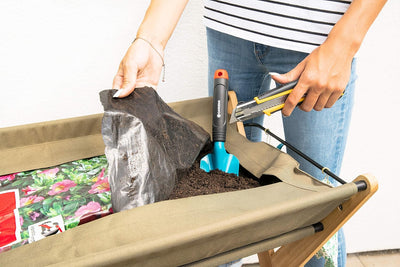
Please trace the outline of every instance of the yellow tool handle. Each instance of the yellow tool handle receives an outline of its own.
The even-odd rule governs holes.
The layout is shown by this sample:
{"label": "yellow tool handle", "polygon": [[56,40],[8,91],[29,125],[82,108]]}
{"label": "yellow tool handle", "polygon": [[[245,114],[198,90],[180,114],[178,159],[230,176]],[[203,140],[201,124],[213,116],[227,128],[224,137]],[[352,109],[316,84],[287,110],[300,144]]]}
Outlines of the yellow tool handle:
{"label": "yellow tool handle", "polygon": [[290,94],[293,90],[294,89],[292,89],[279,93],[278,94],[263,98],[261,100],[257,97],[254,98],[254,99],[258,105],[259,104],[264,103],[264,102],[269,101],[278,97],[279,97]]}
{"label": "yellow tool handle", "polygon": [[[293,90],[294,89],[290,89],[280,93],[267,97],[260,99],[258,98],[260,97],[255,97],[254,99],[258,105],[259,104],[260,104],[282,96],[290,94]],[[284,108],[284,103],[283,103],[276,106],[263,110],[264,113],[269,116],[273,113]],[[299,104],[304,101],[305,97],[303,97],[299,100],[298,104]],[[340,97],[342,97],[344,93],[345,92],[343,92]]]}
{"label": "yellow tool handle", "polygon": [[[274,107],[269,108],[265,110],[263,110],[264,113],[269,116],[273,113],[279,110],[283,109],[284,105],[284,103],[281,104]],[[304,97],[300,99],[298,103],[299,103],[303,102],[305,98]]]}

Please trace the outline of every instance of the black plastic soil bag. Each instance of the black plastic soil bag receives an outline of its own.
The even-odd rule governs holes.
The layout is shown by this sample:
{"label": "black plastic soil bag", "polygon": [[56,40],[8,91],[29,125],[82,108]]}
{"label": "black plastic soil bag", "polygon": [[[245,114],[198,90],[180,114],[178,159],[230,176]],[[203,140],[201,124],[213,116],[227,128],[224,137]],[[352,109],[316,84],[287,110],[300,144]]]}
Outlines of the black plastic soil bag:
{"label": "black plastic soil bag", "polygon": [[198,155],[210,138],[209,134],[202,128],[193,122],[182,117],[175,112],[162,100],[154,89],[147,87],[135,89],[133,93],[124,99],[113,99],[114,90],[107,90],[100,92],[100,97],[104,110],[102,125],[102,135],[106,147],[105,152],[109,165],[109,178],[113,208],[116,212],[167,199],[174,187],[178,169],[185,169],[192,166]]}

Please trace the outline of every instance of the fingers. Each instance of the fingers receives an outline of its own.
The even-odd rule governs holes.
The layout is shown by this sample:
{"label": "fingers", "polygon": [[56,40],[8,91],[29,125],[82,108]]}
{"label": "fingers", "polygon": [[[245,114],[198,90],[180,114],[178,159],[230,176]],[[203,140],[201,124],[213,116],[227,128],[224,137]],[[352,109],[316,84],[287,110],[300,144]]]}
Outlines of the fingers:
{"label": "fingers", "polygon": [[132,65],[134,66],[125,66],[124,73],[124,79],[121,90],[122,90],[119,95],[120,99],[121,98],[125,97],[132,93],[135,88],[136,79],[137,77],[138,69],[136,65]]}
{"label": "fingers", "polygon": [[156,52],[152,46],[145,42],[134,42],[130,47],[121,62],[117,73],[113,81],[113,88],[118,90],[113,97],[118,98],[122,98],[131,94],[136,87],[142,87],[147,86],[156,89],[162,68],[162,60],[160,60],[160,55]]}
{"label": "fingers", "polygon": [[121,67],[119,67],[119,69],[113,80],[112,88],[115,89],[121,89],[123,82],[123,70],[122,72]]}
{"label": "fingers", "polygon": [[297,79],[298,83],[286,99],[284,107],[282,111],[283,116],[290,116],[296,106],[298,106],[302,98],[305,100],[300,104],[299,108],[304,111],[308,112],[312,110],[320,111],[326,108],[332,107],[342,94],[346,86],[349,79],[350,71],[334,71],[320,63],[313,62],[316,57],[311,54],[307,57],[288,73],[280,75],[281,74],[271,73],[271,77],[278,83],[287,83]]}
{"label": "fingers", "polygon": [[[291,93],[290,93],[285,102],[284,109],[283,107],[282,112],[283,116],[290,116],[294,109],[298,104],[303,96],[305,95],[308,90],[308,86],[304,83],[299,82],[298,83]],[[305,102],[307,99],[306,97]],[[312,99],[308,100],[311,101],[311,100]]]}
{"label": "fingers", "polygon": [[[311,108],[309,107],[304,107],[305,111],[309,111],[312,109],[319,111],[323,110],[325,108],[329,108],[333,106],[340,97],[342,93],[342,89],[333,90],[333,91],[328,88],[327,88],[325,92],[319,95],[317,100],[315,104]],[[303,109],[304,110],[302,106],[301,109]]]}
{"label": "fingers", "polygon": [[113,89],[118,89],[118,91],[114,94],[113,98],[122,98],[127,96],[133,92],[135,88],[136,79],[137,75],[138,69],[136,65],[128,66],[125,64],[121,63],[118,71],[113,81]]}
{"label": "fingers", "polygon": [[[309,103],[303,103],[300,108],[304,111],[310,111],[313,109],[317,111],[320,111],[326,107],[326,104],[329,98],[330,98],[330,94],[323,93],[325,94],[319,94],[321,95],[315,94],[315,95]],[[311,94],[310,97],[308,98],[311,98]]]}
{"label": "fingers", "polygon": [[297,80],[304,70],[304,65],[305,67],[304,61],[302,61],[294,68],[290,71],[285,74],[280,74],[272,72],[270,72],[270,74],[273,80],[281,84],[285,84],[292,81]]}
{"label": "fingers", "polygon": [[[304,95],[307,92],[308,88],[305,83],[301,83],[300,80],[297,85],[289,95],[285,102],[284,108],[282,110],[282,114],[285,116],[290,116],[294,109],[298,104],[300,100]],[[303,60],[292,70],[285,74],[270,73],[272,78],[277,82],[283,84],[299,79],[304,70],[305,64]]]}
{"label": "fingers", "polygon": [[304,95],[306,95],[304,100],[299,107],[302,111],[308,112],[312,110],[320,111],[325,108],[329,108],[333,106],[335,102],[339,99],[342,94],[344,87],[340,86],[333,86],[327,83],[318,84],[312,81],[303,81],[306,79],[300,79],[297,85],[289,95],[285,102],[285,105],[281,113],[285,116],[290,116],[294,109],[299,103],[299,102]]}
{"label": "fingers", "polygon": [[333,106],[343,93],[347,84],[346,76],[324,78],[320,77],[323,75],[314,76],[316,77],[314,79],[310,79],[310,77],[306,72],[303,76],[305,77],[305,82],[308,88],[306,97],[303,103],[301,104],[300,109],[307,112],[313,109],[317,111],[321,111],[325,108],[329,108]]}
{"label": "fingers", "polygon": [[331,108],[342,95],[343,95],[344,92],[345,86],[344,89],[340,89],[339,91],[333,93],[328,100],[325,105],[325,108]]}

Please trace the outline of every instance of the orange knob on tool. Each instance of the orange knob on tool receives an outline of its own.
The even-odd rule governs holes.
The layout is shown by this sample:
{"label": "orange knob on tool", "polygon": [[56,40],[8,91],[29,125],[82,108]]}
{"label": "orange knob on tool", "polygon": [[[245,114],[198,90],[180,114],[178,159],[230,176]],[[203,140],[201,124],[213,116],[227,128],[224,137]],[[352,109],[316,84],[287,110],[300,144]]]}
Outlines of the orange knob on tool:
{"label": "orange knob on tool", "polygon": [[225,70],[223,69],[219,69],[215,71],[214,75],[214,79],[221,78],[225,79],[229,79],[228,74],[229,73]]}

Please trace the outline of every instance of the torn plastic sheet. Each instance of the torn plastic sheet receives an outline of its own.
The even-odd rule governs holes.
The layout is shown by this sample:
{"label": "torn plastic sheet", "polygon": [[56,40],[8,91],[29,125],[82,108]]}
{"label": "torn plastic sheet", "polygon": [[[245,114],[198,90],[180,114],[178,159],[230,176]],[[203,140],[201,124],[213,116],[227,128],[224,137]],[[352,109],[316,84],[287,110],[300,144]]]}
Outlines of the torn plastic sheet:
{"label": "torn plastic sheet", "polygon": [[174,187],[178,169],[185,169],[192,166],[198,155],[210,138],[209,134],[202,128],[193,122],[182,117],[171,109],[159,96],[154,89],[147,87],[136,89],[131,95],[122,99],[113,99],[114,90],[105,90],[100,93],[100,98],[104,108],[104,113],[102,125],[102,133],[106,148],[105,152],[109,165],[109,178],[113,210],[120,211],[167,199]]}

